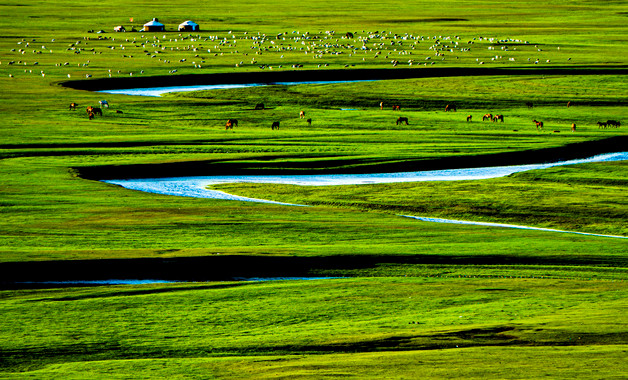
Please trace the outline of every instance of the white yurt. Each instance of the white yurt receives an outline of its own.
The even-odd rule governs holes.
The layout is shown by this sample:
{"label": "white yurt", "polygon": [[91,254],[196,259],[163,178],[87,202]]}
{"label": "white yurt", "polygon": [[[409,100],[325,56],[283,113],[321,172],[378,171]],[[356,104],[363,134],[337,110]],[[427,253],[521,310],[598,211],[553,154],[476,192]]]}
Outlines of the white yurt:
{"label": "white yurt", "polygon": [[178,28],[179,31],[199,31],[199,25],[196,23],[192,21],[188,20],[180,24]]}
{"label": "white yurt", "polygon": [[153,20],[143,25],[143,31],[151,32],[156,31],[165,31],[165,27],[164,24],[160,23],[157,18],[154,18]]}

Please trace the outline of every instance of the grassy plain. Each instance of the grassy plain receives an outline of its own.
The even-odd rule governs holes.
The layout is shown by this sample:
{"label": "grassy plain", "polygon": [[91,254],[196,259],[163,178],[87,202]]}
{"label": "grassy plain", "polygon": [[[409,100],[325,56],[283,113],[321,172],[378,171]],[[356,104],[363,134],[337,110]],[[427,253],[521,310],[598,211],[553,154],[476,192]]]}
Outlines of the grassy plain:
{"label": "grassy plain", "polygon": [[[312,2],[297,8],[292,1],[207,3],[190,2],[129,4],[115,0],[104,7],[60,0],[22,3],[10,0],[1,4],[0,49],[0,272],[3,278],[41,279],[52,274],[71,279],[77,273],[36,273],[34,264],[113,261],[126,276],[144,272],[130,259],[147,259],[174,265],[191,258],[203,259],[209,272],[213,257],[231,257],[234,263],[260,258],[306,260],[320,264],[307,269],[306,275],[350,277],[335,280],[244,283],[225,282],[8,290],[0,291],[0,378],[413,378],[420,377],[517,378],[626,378],[626,240],[622,239],[470,226],[428,224],[397,216],[411,214],[508,223],[627,236],[626,162],[591,164],[524,173],[490,181],[303,188],[265,185],[222,185],[221,190],[315,206],[306,208],[170,197],[134,192],[93,180],[117,172],[136,175],[184,173],[202,175],[238,170],[252,172],[369,171],[384,167],[428,167],[445,159],[529,151],[531,162],[542,150],[626,135],[628,84],[625,73],[595,71],[626,67],[627,7],[624,2],[503,1],[435,2]],[[59,86],[66,80],[302,70],[318,70],[323,80],[328,70],[371,68],[428,70],[437,67],[566,68],[564,75],[476,76],[218,90],[150,98],[96,93]],[[167,32],[112,33],[114,25],[138,26],[154,16],[167,25]],[[89,121],[83,108],[106,98],[112,106],[102,116]],[[187,18],[200,23],[202,32],[180,33],[173,30]],[[481,116],[488,112],[505,114],[505,123],[481,122]],[[596,121],[621,120],[621,129],[599,129]],[[234,131],[225,131],[224,122],[233,116],[241,122]],[[302,109],[314,121],[310,127],[298,115]],[[545,130],[537,131],[531,120],[544,120]],[[454,103],[459,111],[444,113],[444,105]],[[410,125],[396,125],[398,116],[408,117]],[[281,120],[280,131],[269,130],[275,120]],[[78,111],[68,111],[70,101],[79,103]],[[267,110],[251,110],[262,101]]]}

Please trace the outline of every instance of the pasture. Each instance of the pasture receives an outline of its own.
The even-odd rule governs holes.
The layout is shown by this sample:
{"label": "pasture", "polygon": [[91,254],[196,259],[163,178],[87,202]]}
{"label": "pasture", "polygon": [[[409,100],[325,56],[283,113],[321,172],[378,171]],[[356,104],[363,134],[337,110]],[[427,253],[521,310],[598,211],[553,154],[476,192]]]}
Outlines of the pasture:
{"label": "pasture", "polygon": [[[382,3],[313,1],[300,8],[289,1],[208,4],[193,2],[129,4],[115,0],[102,8],[57,0],[24,4],[11,0],[1,4],[0,31],[0,378],[443,378],[626,378],[627,239],[465,225],[431,224],[399,216],[416,215],[531,226],[628,237],[627,162],[586,164],[527,172],[493,180],[324,187],[227,183],[214,188],[236,194],[312,206],[296,207],[166,196],[126,190],[98,179],[226,174],[364,173],[540,162],[626,149],[628,91],[626,46],[628,8],[623,2],[553,1],[499,1]],[[174,84],[190,81],[191,74],[220,74],[232,81],[294,72],[311,80],[344,80],[365,69],[392,79],[328,84],[277,85],[168,94],[156,98],[92,92],[104,83]],[[154,278],[181,281],[167,284],[80,286],[15,283],[32,281],[99,280],[112,278]],[[112,32],[116,25],[137,29],[156,16],[166,27],[166,32]],[[325,280],[238,282],[235,277],[333,277]],[[175,26],[189,18],[202,26],[200,32],[178,32]],[[482,121],[487,113],[504,115],[503,121]],[[453,70],[450,76],[431,75],[440,69]],[[476,69],[503,69],[488,76]],[[90,119],[86,107],[102,108]],[[407,70],[416,76],[394,77]]]}

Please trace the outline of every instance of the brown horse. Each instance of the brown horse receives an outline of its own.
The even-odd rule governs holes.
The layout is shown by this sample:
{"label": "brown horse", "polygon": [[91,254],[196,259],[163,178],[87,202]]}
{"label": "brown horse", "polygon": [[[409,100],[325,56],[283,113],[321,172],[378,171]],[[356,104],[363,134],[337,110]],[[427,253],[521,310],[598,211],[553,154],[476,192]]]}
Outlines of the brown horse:
{"label": "brown horse", "polygon": [[574,123],[572,123],[571,127],[571,131],[574,132],[576,131],[576,124]]}
{"label": "brown horse", "polygon": [[472,115],[468,115],[466,118],[467,123],[468,122],[471,122],[472,120]]}
{"label": "brown horse", "polygon": [[265,107],[264,103],[258,103],[257,105],[256,103],[255,110],[264,110],[265,108]]}
{"label": "brown horse", "polygon": [[300,111],[300,115],[299,115],[301,119],[305,118],[305,113],[304,111]]}
{"label": "brown horse", "polygon": [[456,107],[457,106],[448,104],[445,108],[445,112],[452,111],[457,111]]}
{"label": "brown horse", "polygon": [[489,114],[485,114],[482,119],[483,121],[490,120],[488,121],[492,120],[493,116],[492,114],[488,113]]}
{"label": "brown horse", "polygon": [[571,101],[568,101],[567,104],[567,108],[571,107],[573,104]]}
{"label": "brown horse", "polygon": [[621,126],[621,123],[619,121],[613,120],[607,120],[607,122],[606,122],[609,127],[612,126],[617,128]]}
{"label": "brown horse", "polygon": [[535,120],[532,121],[536,124],[537,131],[538,130],[539,130],[543,129],[543,122]]}
{"label": "brown horse", "polygon": [[88,116],[91,112],[92,114],[102,116],[102,112],[101,108],[97,107],[88,106],[86,109]]}
{"label": "brown horse", "polygon": [[69,109],[70,110],[76,110],[76,108],[77,104],[73,102],[73,103],[70,104]]}
{"label": "brown horse", "polygon": [[504,118],[503,115],[499,114],[501,115],[494,115],[493,119],[491,120],[494,122],[495,122],[499,121],[504,122]]}
{"label": "brown horse", "polygon": [[275,121],[274,123],[273,121],[271,128],[272,130],[277,129],[279,129],[280,122],[279,121]]}
{"label": "brown horse", "polygon": [[400,110],[400,106],[398,105],[393,105],[392,108],[394,110]]}
{"label": "brown horse", "polygon": [[312,121],[311,117],[310,119],[309,117],[306,121],[309,127],[310,125],[311,127]]}
{"label": "brown horse", "polygon": [[406,125],[409,125],[408,118],[406,117],[399,117],[396,122],[396,125],[403,124],[405,122]]}
{"label": "brown horse", "polygon": [[226,130],[231,129],[233,129],[234,125],[236,127],[238,126],[238,122],[237,119],[228,119],[226,123]]}

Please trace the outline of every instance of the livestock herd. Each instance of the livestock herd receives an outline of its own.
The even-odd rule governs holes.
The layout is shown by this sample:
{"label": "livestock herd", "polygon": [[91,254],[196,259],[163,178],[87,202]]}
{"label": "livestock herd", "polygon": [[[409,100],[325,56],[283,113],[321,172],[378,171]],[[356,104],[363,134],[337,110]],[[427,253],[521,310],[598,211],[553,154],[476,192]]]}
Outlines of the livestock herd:
{"label": "livestock herd", "polygon": [[[109,108],[109,104],[107,100],[99,100],[100,107],[86,106],[86,112],[89,120],[91,120],[96,116],[103,116],[103,108]],[[620,121],[610,119],[604,122],[602,121],[597,122],[598,128],[618,128],[622,125]],[[504,122],[504,114],[497,114],[487,113],[482,116],[482,121]],[[234,118],[229,118],[225,125],[225,130],[231,130],[238,125],[238,120]],[[410,125],[408,117],[401,116],[396,119],[396,125]],[[457,107],[453,104],[447,104],[445,108],[445,112],[457,112]],[[539,121],[535,119],[531,121],[535,124],[537,130],[543,130],[544,125],[543,121]],[[254,108],[256,110],[263,110],[267,109],[264,103],[257,103]],[[280,121],[274,121],[271,126],[271,130],[279,129]],[[76,110],[78,103],[72,102],[69,106],[69,110]],[[299,112],[299,119],[306,119],[305,112],[303,110]],[[470,114],[465,117],[467,122],[471,123],[474,117]],[[312,119],[307,117],[306,122],[308,126],[312,126]],[[398,105],[393,105],[392,110],[397,111],[402,108]],[[572,132],[576,132],[576,124],[572,122],[571,127]],[[524,104],[529,108],[533,108],[533,104],[529,101]],[[567,104],[568,109],[574,105],[570,100]],[[380,101],[380,109],[384,109],[384,103]],[[116,110],[116,113],[120,114],[124,113],[120,110]]]}

